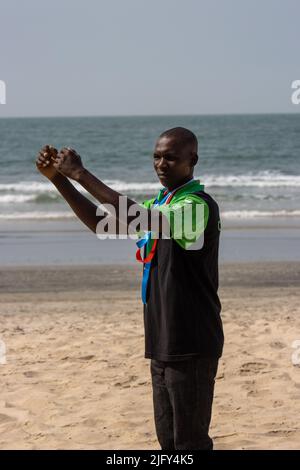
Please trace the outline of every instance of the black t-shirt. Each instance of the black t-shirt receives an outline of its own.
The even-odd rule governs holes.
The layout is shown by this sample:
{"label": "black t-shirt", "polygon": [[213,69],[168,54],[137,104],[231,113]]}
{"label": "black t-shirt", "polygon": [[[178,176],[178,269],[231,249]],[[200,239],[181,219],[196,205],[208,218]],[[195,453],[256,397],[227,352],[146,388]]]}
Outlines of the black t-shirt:
{"label": "black t-shirt", "polygon": [[185,250],[173,239],[159,239],[157,245],[156,252],[151,264],[151,270],[147,290],[147,302],[144,306],[145,346],[145,357],[162,361],[175,361],[189,359],[194,356],[199,356],[205,358],[217,358],[221,356],[224,342],[222,323],[220,315],[221,305],[218,295],[218,258],[220,227],[219,209],[215,200],[203,190],[195,193],[207,202],[209,209],[209,217],[204,233],[204,240],[203,247],[198,250]]}

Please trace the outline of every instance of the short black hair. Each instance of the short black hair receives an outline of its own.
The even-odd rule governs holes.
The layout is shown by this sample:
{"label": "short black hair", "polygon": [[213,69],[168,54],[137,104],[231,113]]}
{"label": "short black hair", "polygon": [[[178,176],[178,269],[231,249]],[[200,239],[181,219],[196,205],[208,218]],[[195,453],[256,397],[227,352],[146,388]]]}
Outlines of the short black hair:
{"label": "short black hair", "polygon": [[165,137],[173,137],[181,141],[183,146],[188,145],[192,147],[195,151],[197,154],[198,148],[198,140],[195,134],[191,131],[183,127],[177,127],[164,131],[160,136],[160,138]]}

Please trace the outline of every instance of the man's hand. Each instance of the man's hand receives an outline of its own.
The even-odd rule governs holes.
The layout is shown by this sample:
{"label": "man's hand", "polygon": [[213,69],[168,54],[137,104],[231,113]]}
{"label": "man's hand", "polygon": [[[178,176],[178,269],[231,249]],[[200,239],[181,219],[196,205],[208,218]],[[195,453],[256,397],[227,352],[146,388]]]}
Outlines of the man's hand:
{"label": "man's hand", "polygon": [[36,161],[36,165],[38,170],[46,177],[50,180],[54,180],[53,179],[57,174],[58,173],[53,164],[58,153],[56,149],[52,146],[46,145],[40,151],[37,156]]}
{"label": "man's hand", "polygon": [[74,149],[68,147],[61,150],[56,157],[53,164],[54,168],[64,176],[78,181],[80,176],[85,169],[82,164],[81,158]]}

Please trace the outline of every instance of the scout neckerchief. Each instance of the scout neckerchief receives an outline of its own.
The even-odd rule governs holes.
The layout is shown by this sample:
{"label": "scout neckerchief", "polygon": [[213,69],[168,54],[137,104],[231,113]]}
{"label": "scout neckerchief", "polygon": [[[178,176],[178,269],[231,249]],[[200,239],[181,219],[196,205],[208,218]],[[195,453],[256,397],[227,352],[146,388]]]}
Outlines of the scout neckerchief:
{"label": "scout neckerchief", "polygon": [[[142,300],[145,305],[146,303],[147,286],[148,282],[151,268],[151,262],[155,254],[158,239],[151,240],[151,232],[147,232],[144,237],[136,242],[138,249],[136,253],[136,259],[144,264],[143,268],[142,291]],[[188,185],[195,180],[193,178],[186,183],[176,188],[170,192],[166,189],[161,190],[158,195],[153,204],[152,208],[165,204],[168,205],[174,196],[177,191],[187,185]],[[153,241],[153,244],[149,253],[145,258],[142,258],[140,249],[144,247],[145,253],[150,246],[151,241]],[[197,190],[204,189],[204,185],[200,187],[198,184]]]}

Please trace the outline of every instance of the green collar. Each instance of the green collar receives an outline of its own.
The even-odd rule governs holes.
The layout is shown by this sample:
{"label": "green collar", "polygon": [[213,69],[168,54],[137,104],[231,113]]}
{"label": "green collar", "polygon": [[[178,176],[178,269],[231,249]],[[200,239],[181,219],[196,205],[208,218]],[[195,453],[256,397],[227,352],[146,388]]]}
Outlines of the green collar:
{"label": "green collar", "polygon": [[[176,189],[171,192],[174,192],[175,190],[175,194],[173,199],[172,200],[182,196],[200,191],[204,191],[204,185],[200,184],[200,180],[198,178],[197,180],[193,179],[192,180],[181,187],[177,190]],[[162,199],[166,190],[166,188],[162,188],[159,192],[157,198],[157,200],[159,203]]]}

